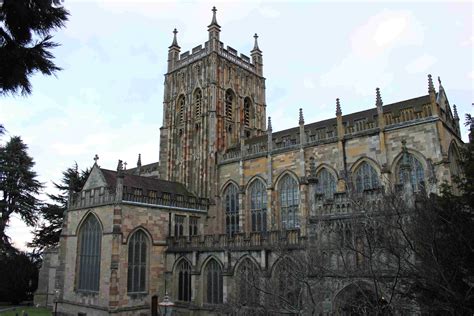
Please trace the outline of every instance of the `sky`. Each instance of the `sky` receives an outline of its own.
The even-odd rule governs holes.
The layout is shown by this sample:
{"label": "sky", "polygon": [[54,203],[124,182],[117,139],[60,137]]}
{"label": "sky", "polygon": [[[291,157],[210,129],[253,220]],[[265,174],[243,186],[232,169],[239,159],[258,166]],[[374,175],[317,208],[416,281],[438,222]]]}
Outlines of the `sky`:
{"label": "sky", "polygon": [[[36,163],[34,168],[47,193],[55,193],[51,182],[60,180],[62,171],[77,162],[81,170],[92,166],[94,154],[98,154],[101,167],[115,170],[118,158],[126,161],[129,167],[135,167],[139,152],[145,165],[159,160],[159,130],[162,120],[163,83],[167,65],[167,51],[172,41],[173,29],[178,28],[178,41],[182,53],[208,40],[207,27],[211,21],[213,4],[217,7],[217,20],[221,27],[221,41],[249,57],[253,44],[253,34],[258,33],[259,46],[262,51],[266,84],[267,115],[271,116],[274,132],[298,125],[298,108],[303,108],[306,123],[335,117],[335,99],[340,97],[343,114],[364,110],[375,106],[375,88],[380,87],[384,105],[427,94],[427,75],[440,76],[451,105],[456,104],[462,121],[465,113],[473,113],[474,64],[473,7],[472,2],[414,1],[391,2],[321,1],[261,1],[229,2],[188,1],[184,2],[91,0],[83,1],[65,0],[63,4],[71,14],[65,28],[54,33],[54,40],[62,45],[54,50],[55,61],[63,70],[50,77],[37,74],[32,77],[33,93],[27,97],[0,96],[0,122],[8,130],[0,141],[4,143],[11,136],[17,135],[22,137]],[[15,215],[7,232],[17,247],[25,249],[25,243],[31,240],[30,230]],[[467,141],[468,130],[462,128],[463,140]]]}

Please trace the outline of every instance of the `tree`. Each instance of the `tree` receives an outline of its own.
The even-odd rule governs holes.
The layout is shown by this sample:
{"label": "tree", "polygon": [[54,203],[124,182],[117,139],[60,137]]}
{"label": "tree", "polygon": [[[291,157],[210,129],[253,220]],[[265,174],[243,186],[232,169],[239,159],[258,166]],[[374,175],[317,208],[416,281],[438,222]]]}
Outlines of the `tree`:
{"label": "tree", "polygon": [[19,92],[23,95],[31,94],[32,90],[29,78],[38,71],[45,75],[51,75],[62,69],[54,64],[51,50],[59,44],[53,42],[50,33],[55,30],[63,27],[68,18],[69,13],[61,5],[61,0],[3,0],[3,6],[0,2],[0,95],[15,94]]}
{"label": "tree", "polygon": [[10,218],[13,214],[19,215],[27,225],[32,226],[36,224],[38,206],[40,202],[36,197],[43,185],[36,179],[37,175],[33,170],[34,162],[27,152],[27,147],[23,142],[19,136],[13,136],[5,146],[0,146],[0,211],[1,215],[0,222],[0,249],[6,249],[11,248],[9,237],[5,234],[5,230],[8,226]]}
{"label": "tree", "polygon": [[23,301],[32,299],[33,293],[36,289],[38,284],[38,274],[40,262],[34,254],[12,250],[13,251],[0,252],[0,285],[0,301],[5,302],[9,302],[16,305]]}
{"label": "tree", "polygon": [[79,192],[84,185],[91,170],[79,171],[77,163],[75,165],[67,169],[63,172],[63,176],[60,183],[53,183],[54,187],[60,192],[57,194],[47,194],[53,203],[46,203],[42,205],[39,211],[40,214],[46,222],[44,222],[35,229],[33,241],[28,245],[41,251],[49,247],[54,247],[58,245],[63,222],[63,215],[67,208],[69,194]]}

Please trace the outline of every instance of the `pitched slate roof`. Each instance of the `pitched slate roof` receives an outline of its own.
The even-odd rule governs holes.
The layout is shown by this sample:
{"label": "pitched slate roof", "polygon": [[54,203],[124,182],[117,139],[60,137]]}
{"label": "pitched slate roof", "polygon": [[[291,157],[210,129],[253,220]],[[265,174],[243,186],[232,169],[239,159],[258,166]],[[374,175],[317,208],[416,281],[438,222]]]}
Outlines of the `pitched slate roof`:
{"label": "pitched slate roof", "polygon": [[[192,197],[194,195],[188,191],[184,185],[180,183],[147,177],[140,176],[127,173],[124,173],[124,185],[128,188],[140,188],[144,190],[151,191],[156,191],[160,195],[163,193],[168,193]],[[100,168],[102,172],[107,183],[111,187],[116,187],[117,172],[115,171]]]}

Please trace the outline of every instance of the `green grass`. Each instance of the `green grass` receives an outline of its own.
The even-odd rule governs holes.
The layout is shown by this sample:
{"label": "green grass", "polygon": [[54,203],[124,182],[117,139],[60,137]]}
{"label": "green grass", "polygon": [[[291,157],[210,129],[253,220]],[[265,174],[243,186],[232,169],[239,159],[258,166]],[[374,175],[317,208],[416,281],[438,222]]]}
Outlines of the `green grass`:
{"label": "green grass", "polygon": [[4,312],[0,312],[0,316],[14,316],[18,313],[19,316],[22,316],[24,310],[28,315],[29,316],[50,316],[52,315],[51,311],[45,308],[25,307],[17,307],[16,310],[11,310]]}

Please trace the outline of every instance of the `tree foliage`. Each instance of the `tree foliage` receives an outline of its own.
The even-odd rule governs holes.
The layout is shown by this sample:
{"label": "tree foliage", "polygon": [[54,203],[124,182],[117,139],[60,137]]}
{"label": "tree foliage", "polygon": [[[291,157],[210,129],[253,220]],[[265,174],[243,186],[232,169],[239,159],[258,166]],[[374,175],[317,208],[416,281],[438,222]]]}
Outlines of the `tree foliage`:
{"label": "tree foliage", "polygon": [[38,274],[40,261],[36,255],[14,250],[9,251],[0,251],[0,302],[9,302],[13,304],[17,304],[23,301],[33,299],[33,293],[36,289],[38,284]]}
{"label": "tree foliage", "polygon": [[1,213],[0,224],[0,250],[11,247],[9,238],[5,233],[5,229],[8,227],[10,218],[13,214],[19,215],[26,224],[30,226],[34,226],[37,219],[37,212],[40,201],[36,197],[43,185],[36,179],[37,175],[33,168],[35,163],[31,157],[27,153],[27,147],[23,142],[20,137],[14,136],[4,146],[0,146],[0,209]]}
{"label": "tree foliage", "polygon": [[75,165],[67,169],[63,172],[63,176],[60,183],[53,183],[54,187],[60,192],[57,194],[47,194],[53,203],[46,203],[40,208],[39,212],[45,221],[35,229],[33,241],[28,246],[36,248],[41,251],[45,248],[57,246],[59,242],[63,221],[63,215],[67,208],[69,192],[74,193],[79,192],[84,185],[90,172],[90,170],[79,171],[77,163]]}
{"label": "tree foliage", "polygon": [[0,95],[21,93],[23,95],[31,94],[32,90],[29,78],[38,71],[45,75],[51,75],[60,70],[53,62],[54,57],[51,50],[59,44],[52,41],[51,32],[64,26],[69,14],[60,4],[61,0],[4,0],[0,8]]}

